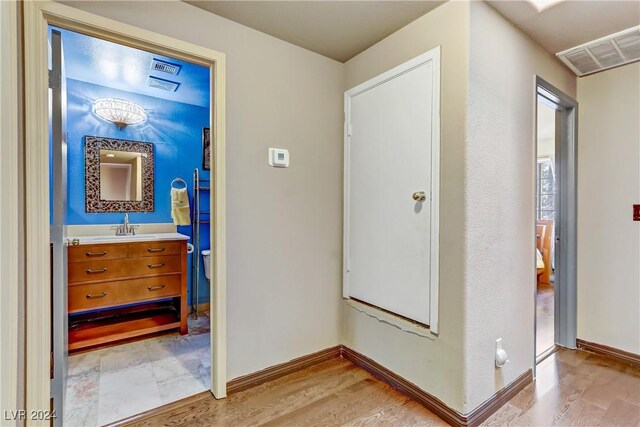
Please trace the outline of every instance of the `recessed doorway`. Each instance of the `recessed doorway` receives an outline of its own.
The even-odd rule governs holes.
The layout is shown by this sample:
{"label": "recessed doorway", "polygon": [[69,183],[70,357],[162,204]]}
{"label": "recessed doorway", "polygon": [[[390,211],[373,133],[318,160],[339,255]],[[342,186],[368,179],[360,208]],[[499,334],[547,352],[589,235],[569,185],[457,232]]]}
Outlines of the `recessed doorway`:
{"label": "recessed doorway", "polygon": [[[197,192],[189,178],[196,173],[209,183],[211,170],[203,171],[203,129],[210,129],[210,68],[50,25],[51,67],[51,188],[53,260],[52,265],[53,280],[54,400],[57,414],[62,414],[64,425],[93,426],[109,424],[211,388],[211,358],[209,309],[209,280],[205,275],[201,248],[209,250],[210,225],[215,221],[194,221],[200,214],[193,209]],[[178,195],[187,202],[177,216],[175,206]],[[197,251],[187,249],[198,235]],[[207,190],[203,203],[210,198]]]}
{"label": "recessed doorway", "polygon": [[555,261],[554,243],[556,206],[556,157],[555,153],[556,115],[556,109],[539,96],[537,106],[538,110],[537,123],[536,188],[536,335],[536,355],[538,356],[552,349],[555,345],[554,301],[555,279],[554,275]]}
{"label": "recessed doorway", "polygon": [[557,345],[575,349],[576,333],[576,199],[577,102],[537,76],[536,85],[536,140],[535,163],[535,284],[535,361],[539,362],[555,351]]}

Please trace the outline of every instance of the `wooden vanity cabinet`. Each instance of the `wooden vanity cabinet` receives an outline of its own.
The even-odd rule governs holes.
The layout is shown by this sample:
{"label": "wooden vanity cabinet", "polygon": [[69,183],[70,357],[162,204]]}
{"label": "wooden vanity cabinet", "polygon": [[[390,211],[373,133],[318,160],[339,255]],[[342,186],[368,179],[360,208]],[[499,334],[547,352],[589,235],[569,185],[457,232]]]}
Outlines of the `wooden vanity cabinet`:
{"label": "wooden vanity cabinet", "polygon": [[70,246],[68,253],[68,287],[69,347],[70,351],[172,329],[178,329],[182,335],[187,333],[187,240],[125,243],[94,244]]}

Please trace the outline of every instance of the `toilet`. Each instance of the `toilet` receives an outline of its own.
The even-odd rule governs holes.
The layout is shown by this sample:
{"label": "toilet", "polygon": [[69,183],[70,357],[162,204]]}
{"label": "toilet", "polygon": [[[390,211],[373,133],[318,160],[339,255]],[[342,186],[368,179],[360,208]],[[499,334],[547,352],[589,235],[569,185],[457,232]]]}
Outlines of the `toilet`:
{"label": "toilet", "polygon": [[204,270],[206,279],[209,280],[210,278],[210,261],[211,251],[209,250],[203,250],[201,253],[203,258]]}

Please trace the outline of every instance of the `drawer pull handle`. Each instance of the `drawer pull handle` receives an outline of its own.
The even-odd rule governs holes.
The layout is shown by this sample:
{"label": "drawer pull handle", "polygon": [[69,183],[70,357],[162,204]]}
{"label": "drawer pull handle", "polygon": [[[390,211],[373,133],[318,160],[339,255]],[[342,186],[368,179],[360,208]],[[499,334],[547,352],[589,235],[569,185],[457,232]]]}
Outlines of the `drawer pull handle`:
{"label": "drawer pull handle", "polygon": [[159,285],[157,286],[149,286],[146,288],[150,291],[162,289],[166,286],[164,285]]}
{"label": "drawer pull handle", "polygon": [[163,247],[159,248],[148,248],[147,251],[151,253],[160,252],[164,251],[166,249]]}
{"label": "drawer pull handle", "polygon": [[98,257],[106,255],[108,253],[105,251],[101,251],[103,252],[86,252],[86,256],[89,257]]}
{"label": "drawer pull handle", "polygon": [[166,264],[163,262],[155,264],[148,264],[148,268],[159,268],[164,266]]}
{"label": "drawer pull handle", "polygon": [[103,273],[107,271],[107,268],[104,268],[100,269],[88,269],[87,268],[86,273],[89,274]]}
{"label": "drawer pull handle", "polygon": [[107,296],[107,292],[103,292],[100,294],[95,295],[87,294],[86,297],[88,299],[93,299],[102,298],[106,296]]}

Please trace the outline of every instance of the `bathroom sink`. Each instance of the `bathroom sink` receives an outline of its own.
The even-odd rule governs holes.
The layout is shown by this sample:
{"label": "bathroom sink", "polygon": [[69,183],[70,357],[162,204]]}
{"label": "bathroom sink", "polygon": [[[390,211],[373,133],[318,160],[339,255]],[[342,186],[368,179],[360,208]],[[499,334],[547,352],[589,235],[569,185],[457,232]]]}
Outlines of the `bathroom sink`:
{"label": "bathroom sink", "polygon": [[93,240],[112,240],[116,241],[121,240],[154,240],[159,237],[154,234],[139,234],[137,235],[128,235],[114,236],[116,235],[108,236],[93,236]]}

